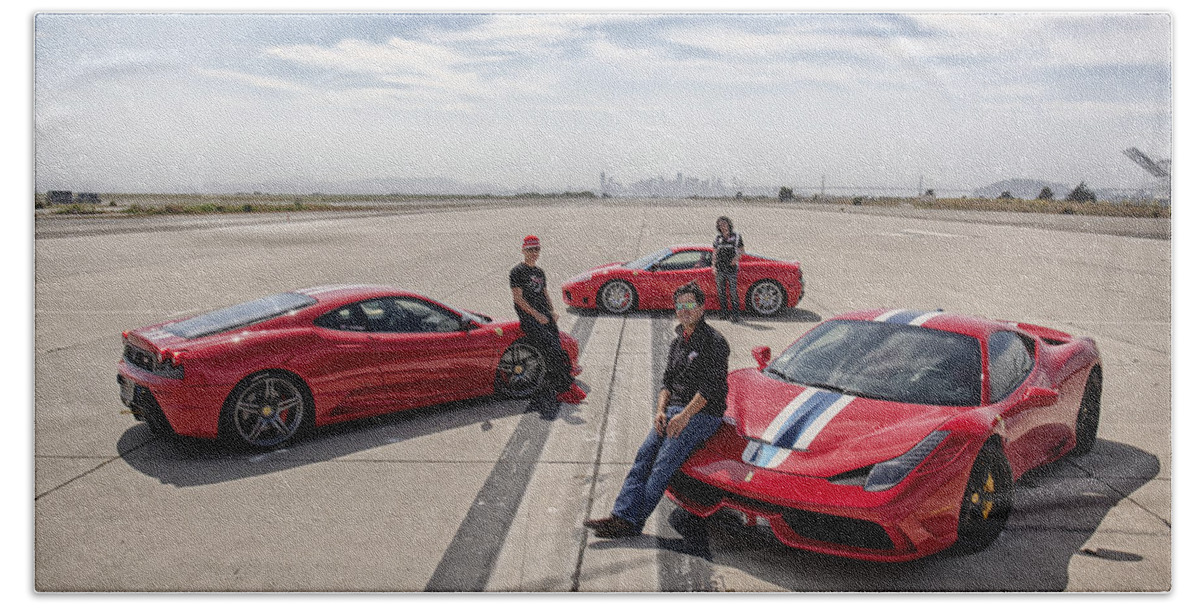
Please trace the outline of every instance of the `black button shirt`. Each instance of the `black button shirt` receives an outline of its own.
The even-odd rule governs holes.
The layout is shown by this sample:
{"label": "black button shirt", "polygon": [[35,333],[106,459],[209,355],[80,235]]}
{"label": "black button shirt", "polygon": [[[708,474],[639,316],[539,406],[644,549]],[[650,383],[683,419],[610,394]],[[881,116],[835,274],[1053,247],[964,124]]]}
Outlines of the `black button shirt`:
{"label": "black button shirt", "polygon": [[690,337],[683,337],[682,325],[676,327],[677,336],[671,344],[666,368],[664,372],[662,387],[670,392],[668,406],[686,406],[698,392],[708,401],[700,412],[719,417],[723,416],[726,408],[728,361],[730,350],[728,343],[722,335],[701,319]]}

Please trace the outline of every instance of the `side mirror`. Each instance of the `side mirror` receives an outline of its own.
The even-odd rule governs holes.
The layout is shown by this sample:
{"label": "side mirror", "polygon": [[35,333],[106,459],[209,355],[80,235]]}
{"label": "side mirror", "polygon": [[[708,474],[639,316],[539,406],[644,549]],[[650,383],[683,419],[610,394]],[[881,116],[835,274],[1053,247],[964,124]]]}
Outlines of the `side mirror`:
{"label": "side mirror", "polygon": [[468,332],[473,329],[481,327],[473,321],[467,318],[460,318],[460,330],[464,332]]}
{"label": "side mirror", "polygon": [[757,346],[752,349],[752,355],[758,366],[758,370],[761,371],[768,365],[771,359],[772,355],[770,347],[766,346]]}
{"label": "side mirror", "polygon": [[1036,386],[1031,386],[1025,393],[1023,399],[1027,408],[1033,408],[1050,406],[1056,403],[1059,398],[1059,392],[1051,388]]}

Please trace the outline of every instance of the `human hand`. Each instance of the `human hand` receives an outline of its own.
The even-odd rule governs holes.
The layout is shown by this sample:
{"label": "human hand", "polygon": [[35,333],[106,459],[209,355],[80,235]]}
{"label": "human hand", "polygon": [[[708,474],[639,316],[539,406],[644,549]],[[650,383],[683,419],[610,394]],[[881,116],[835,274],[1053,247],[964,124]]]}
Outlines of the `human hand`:
{"label": "human hand", "polygon": [[666,413],[661,410],[657,412],[654,423],[654,428],[657,434],[661,436],[666,432],[668,424],[668,419]]}
{"label": "human hand", "polygon": [[666,436],[672,438],[678,437],[690,421],[690,416],[682,412],[675,416],[667,423]]}

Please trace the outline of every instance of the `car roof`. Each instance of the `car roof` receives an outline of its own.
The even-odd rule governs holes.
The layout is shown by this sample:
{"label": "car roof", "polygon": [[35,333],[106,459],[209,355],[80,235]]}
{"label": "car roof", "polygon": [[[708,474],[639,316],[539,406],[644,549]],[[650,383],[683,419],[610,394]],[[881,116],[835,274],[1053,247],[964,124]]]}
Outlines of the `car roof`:
{"label": "car roof", "polygon": [[910,324],[932,329],[962,334],[984,340],[993,332],[1003,329],[1011,330],[1019,329],[1016,323],[986,319],[981,317],[947,312],[941,310],[903,309],[877,308],[850,312],[834,317],[830,320],[853,320]]}
{"label": "car roof", "polygon": [[362,284],[344,284],[342,285],[329,285],[312,287],[294,290],[296,292],[313,297],[323,304],[338,305],[375,297],[392,296],[410,296],[427,299],[419,294],[391,286]]}

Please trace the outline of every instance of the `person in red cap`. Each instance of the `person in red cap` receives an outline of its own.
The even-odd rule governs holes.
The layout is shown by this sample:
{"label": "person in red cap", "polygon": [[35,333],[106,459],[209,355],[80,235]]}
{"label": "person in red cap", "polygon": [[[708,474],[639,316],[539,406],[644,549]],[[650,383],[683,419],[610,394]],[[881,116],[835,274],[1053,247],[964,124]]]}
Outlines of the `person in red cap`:
{"label": "person in red cap", "polygon": [[539,410],[543,418],[551,419],[556,416],[559,405],[559,394],[573,390],[573,381],[570,374],[568,357],[562,347],[557,326],[558,315],[555,311],[547,294],[547,284],[545,272],[536,265],[540,254],[540,241],[537,236],[529,235],[524,238],[522,246],[523,261],[512,268],[509,279],[515,308],[522,329],[529,341],[543,353],[547,368],[541,391],[531,399],[531,408]]}

